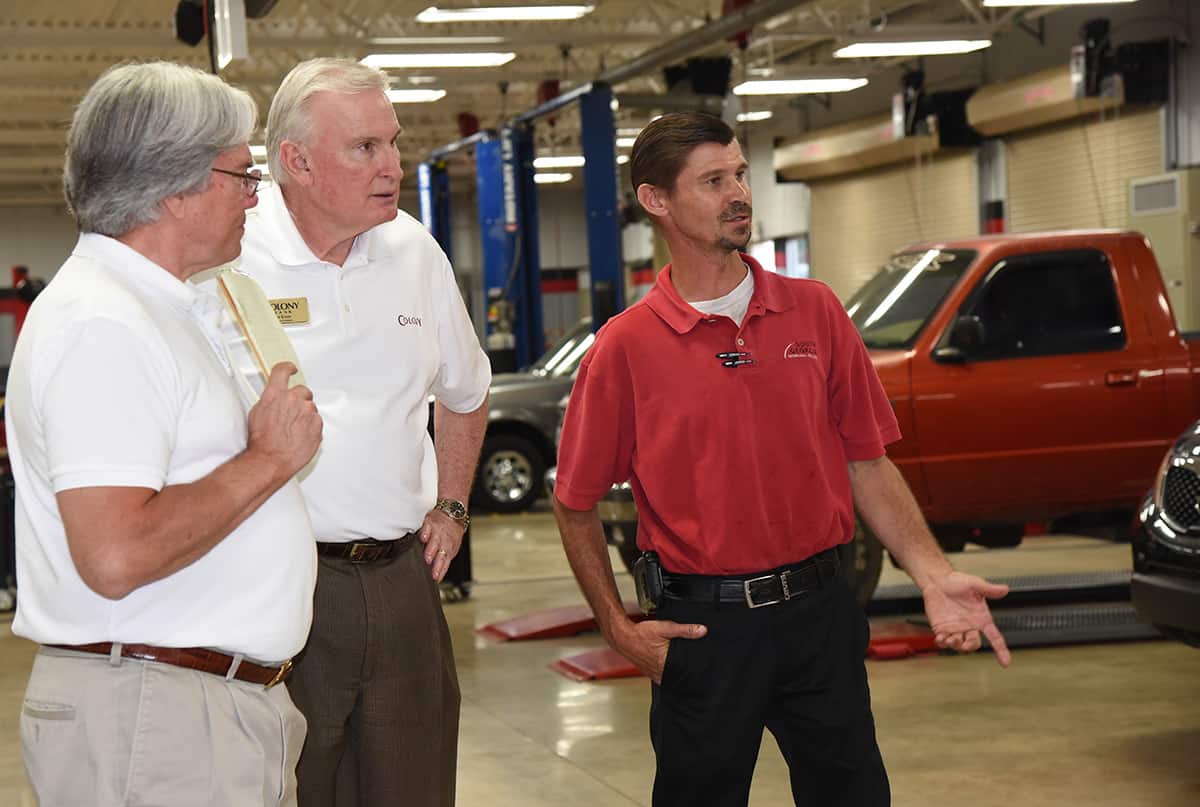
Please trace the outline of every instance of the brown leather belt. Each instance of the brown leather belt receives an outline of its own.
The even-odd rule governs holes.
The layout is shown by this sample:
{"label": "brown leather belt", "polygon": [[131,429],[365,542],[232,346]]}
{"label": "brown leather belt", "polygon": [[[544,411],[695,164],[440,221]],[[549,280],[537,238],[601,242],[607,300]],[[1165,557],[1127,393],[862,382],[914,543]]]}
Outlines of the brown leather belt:
{"label": "brown leather belt", "polygon": [[[222,652],[201,648],[165,648],[139,644],[120,644],[120,656],[175,666],[225,677],[233,664],[235,658]],[[263,685],[268,689],[285,680],[293,667],[290,659],[277,667],[263,666],[243,660],[237,668],[233,676],[236,680]],[[79,645],[48,645],[52,647],[77,652],[98,654],[107,656],[112,654],[113,643],[105,642]]]}
{"label": "brown leather belt", "polygon": [[320,555],[346,560],[353,564],[366,564],[386,561],[398,555],[411,545],[417,534],[415,531],[396,539],[388,540],[371,539],[341,543],[337,542],[317,542],[317,550]]}

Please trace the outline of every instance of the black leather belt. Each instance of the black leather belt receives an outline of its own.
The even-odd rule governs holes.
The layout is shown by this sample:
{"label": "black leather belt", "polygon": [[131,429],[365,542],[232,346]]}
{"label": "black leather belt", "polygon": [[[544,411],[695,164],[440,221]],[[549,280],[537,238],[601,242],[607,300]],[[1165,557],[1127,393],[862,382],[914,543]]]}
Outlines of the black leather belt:
{"label": "black leather belt", "polygon": [[320,555],[342,559],[354,564],[366,564],[386,561],[400,554],[411,546],[417,534],[413,531],[397,539],[389,540],[368,539],[359,541],[343,542],[316,542],[317,550]]}
{"label": "black leather belt", "polygon": [[663,572],[664,595],[670,599],[715,603],[736,603],[754,608],[780,603],[820,589],[837,574],[839,563],[836,548],[830,548],[798,564],[758,574],[725,577],[694,575],[681,575]]}

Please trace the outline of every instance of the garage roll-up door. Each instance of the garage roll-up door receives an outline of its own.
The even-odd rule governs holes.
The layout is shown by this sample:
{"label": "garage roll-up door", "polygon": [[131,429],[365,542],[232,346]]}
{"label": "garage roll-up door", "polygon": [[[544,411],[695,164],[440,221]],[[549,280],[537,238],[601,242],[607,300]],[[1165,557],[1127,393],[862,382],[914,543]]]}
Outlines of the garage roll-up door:
{"label": "garage roll-up door", "polygon": [[907,245],[921,240],[966,237],[979,233],[976,157],[972,151],[811,183],[812,197],[810,232],[813,276],[829,284],[843,301],[876,272],[890,254]]}
{"label": "garage roll-up door", "polygon": [[1128,226],[1128,181],[1134,178],[1163,172],[1161,117],[1158,108],[1108,113],[1104,119],[1090,118],[1054,127],[1006,136],[1009,228],[1012,232],[1086,228],[1122,228]]}

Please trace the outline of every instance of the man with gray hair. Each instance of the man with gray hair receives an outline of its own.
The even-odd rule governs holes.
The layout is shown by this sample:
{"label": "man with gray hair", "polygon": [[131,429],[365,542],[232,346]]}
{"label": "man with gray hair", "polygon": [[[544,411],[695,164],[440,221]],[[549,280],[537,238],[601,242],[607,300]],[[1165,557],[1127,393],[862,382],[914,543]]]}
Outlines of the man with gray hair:
{"label": "man with gray hair", "polygon": [[[273,183],[247,221],[243,266],[275,301],[325,420],[325,440],[318,458],[301,481],[318,543],[319,565],[312,633],[292,680],[292,694],[308,720],[309,734],[298,768],[300,804],[314,807],[338,804],[435,806],[454,803],[459,696],[453,653],[437,586],[457,552],[469,519],[465,506],[485,429],[490,371],[445,255],[421,224],[397,209],[401,169],[397,140],[401,132],[382,72],[348,60],[318,59],[297,65],[280,85],[268,115],[267,144]],[[427,433],[430,394],[434,395],[434,438]]]}
{"label": "man with gray hair", "polygon": [[304,736],[304,721],[281,682],[309,632],[315,571],[311,528],[294,475],[312,458],[320,442],[322,422],[305,387],[288,388],[291,365],[276,365],[257,404],[229,357],[235,329],[217,297],[185,282],[192,274],[238,257],[246,209],[254,206],[257,183],[247,143],[258,115],[249,95],[195,69],[164,63],[118,66],[105,72],[83,98],[68,134],[63,188],[82,235],[70,256],[32,307],[18,340],[9,377],[6,418],[16,490],[16,530],[20,596],[12,631],[39,643],[20,720],[26,770],[41,807],[76,805],[294,805],[294,767]]}

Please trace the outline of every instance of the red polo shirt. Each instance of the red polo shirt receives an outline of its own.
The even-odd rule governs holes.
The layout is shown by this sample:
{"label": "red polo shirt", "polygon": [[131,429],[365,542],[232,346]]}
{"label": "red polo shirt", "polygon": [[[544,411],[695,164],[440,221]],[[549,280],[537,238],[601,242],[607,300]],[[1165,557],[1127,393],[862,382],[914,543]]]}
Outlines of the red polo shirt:
{"label": "red polo shirt", "polygon": [[[682,300],[672,285],[670,264],[661,271],[649,295],[603,326],[579,370],[566,413],[559,452],[555,494],[569,509],[588,510],[616,483],[630,479],[639,513],[638,546],[658,553],[665,568],[676,573],[713,574],[748,573],[793,563],[851,539],[855,523],[846,462],[882,457],[885,445],[900,438],[899,428],[864,345],[835,294],[821,282],[785,278],[763,270],[750,256],[741,256],[754,273],[754,292],[741,328],[727,317],[704,315]],[[754,363],[729,369],[715,354],[744,351]]]}

